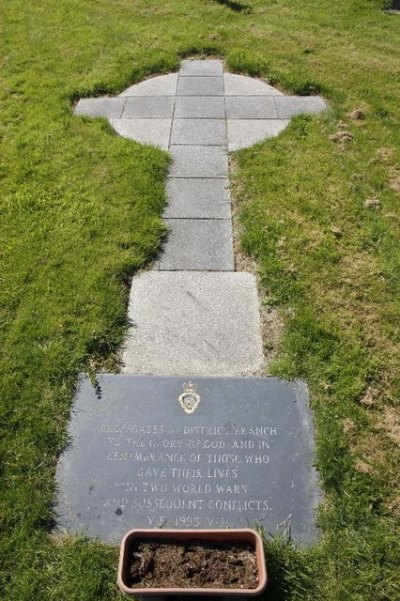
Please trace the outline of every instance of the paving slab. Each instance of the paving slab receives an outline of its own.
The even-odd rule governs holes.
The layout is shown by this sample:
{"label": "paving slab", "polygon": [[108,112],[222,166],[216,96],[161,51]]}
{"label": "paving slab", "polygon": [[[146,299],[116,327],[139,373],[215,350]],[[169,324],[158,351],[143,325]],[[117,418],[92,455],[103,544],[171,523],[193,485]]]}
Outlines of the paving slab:
{"label": "paving slab", "polygon": [[231,220],[197,219],[167,219],[166,223],[170,231],[168,238],[163,248],[162,254],[158,264],[160,270],[173,271],[177,270],[196,271],[234,271],[234,263]]}
{"label": "paving slab", "polygon": [[138,119],[147,118],[172,119],[174,108],[174,98],[167,96],[155,96],[153,97],[128,97],[122,114],[122,118],[134,118]]}
{"label": "paving slab", "polygon": [[256,96],[260,95],[267,96],[283,96],[282,92],[259,79],[251,78],[246,76],[228,73],[224,73],[225,96]]}
{"label": "paving slab", "polygon": [[138,141],[144,144],[149,144],[168,151],[171,125],[171,119],[110,119],[110,123],[117,133],[126,138]]}
{"label": "paving slab", "polygon": [[223,76],[223,62],[220,60],[210,59],[208,60],[182,60],[181,65],[179,72],[179,77],[192,76]]}
{"label": "paving slab", "polygon": [[210,145],[214,146],[219,145],[226,145],[227,141],[226,134],[226,124],[225,120],[219,119],[177,119],[175,118],[172,123],[171,142],[172,145]]}
{"label": "paving slab", "polygon": [[321,499],[316,471],[313,467],[314,449],[313,426],[306,384],[300,381],[289,382],[276,378],[159,377],[100,374],[94,386],[87,377],[81,379],[75,400],[68,434],[70,443],[60,459],[57,472],[58,502],[55,509],[60,531],[74,532],[116,542],[131,528],[165,528],[220,529],[263,526],[267,533],[289,535],[299,544],[315,542],[317,535],[315,520],[317,503]]}
{"label": "paving slab", "polygon": [[176,88],[178,81],[178,73],[168,73],[168,75],[158,75],[137,83],[121,92],[120,96],[175,96],[176,92]]}
{"label": "paving slab", "polygon": [[195,97],[197,96],[190,97],[182,96],[176,98],[175,111],[174,117],[177,119],[204,118],[225,119],[225,106],[223,97],[215,96],[207,97],[209,96]]}
{"label": "paving slab", "polygon": [[201,178],[228,178],[228,159],[226,151],[222,146],[176,146],[170,145],[170,152],[173,158],[173,162],[170,169],[170,177]]}
{"label": "paving slab", "polygon": [[275,103],[274,97],[264,96],[232,96],[225,99],[226,107],[226,115],[227,119],[278,119],[278,114]]}
{"label": "paving slab", "polygon": [[177,96],[224,96],[224,79],[221,77],[178,77]]}
{"label": "paving slab", "polygon": [[276,120],[271,119],[269,120],[227,120],[228,151],[235,151],[244,148],[248,148],[254,144],[270,138],[275,137],[285,129],[290,122],[287,120],[276,119]]}
{"label": "paving slab", "polygon": [[230,219],[231,213],[229,187],[229,179],[187,178],[170,178],[167,182],[167,195],[169,199],[169,203],[164,212],[164,218],[191,218],[220,219]]}
{"label": "paving slab", "polygon": [[178,73],[172,73],[166,75],[158,76],[145,80],[128,88],[121,93],[119,97],[132,96],[175,96],[176,92],[178,77]]}
{"label": "paving slab", "polygon": [[126,100],[122,98],[116,98],[102,97],[100,98],[84,98],[79,100],[74,110],[74,115],[95,117],[118,118],[121,116]]}
{"label": "paving slab", "polygon": [[327,109],[327,105],[324,99],[318,96],[311,97],[289,96],[277,98],[275,100],[279,117],[281,119],[290,119],[290,118],[300,114],[315,114]]}
{"label": "paving slab", "polygon": [[122,358],[124,373],[167,375],[234,375],[241,376],[262,373],[263,355],[256,279],[252,274],[235,272],[218,273],[206,272],[175,272],[151,271],[142,273],[133,278],[128,311],[128,316],[134,326],[129,331]]}

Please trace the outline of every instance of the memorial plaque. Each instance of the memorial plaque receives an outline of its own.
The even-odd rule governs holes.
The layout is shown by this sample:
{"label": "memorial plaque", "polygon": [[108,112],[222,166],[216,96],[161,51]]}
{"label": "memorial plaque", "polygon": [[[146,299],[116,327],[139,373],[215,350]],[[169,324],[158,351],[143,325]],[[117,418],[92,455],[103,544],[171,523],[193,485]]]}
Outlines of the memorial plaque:
{"label": "memorial plaque", "polygon": [[301,382],[288,382],[274,378],[191,378],[118,375],[100,375],[94,388],[86,378],[82,380],[75,402],[70,424],[70,444],[61,456],[58,468],[58,497],[55,510],[60,531],[83,533],[107,541],[117,542],[130,528],[226,528],[263,526],[269,533],[288,532],[299,542],[310,542],[316,538],[315,511],[319,496],[316,474],[313,465],[313,433],[306,385]]}

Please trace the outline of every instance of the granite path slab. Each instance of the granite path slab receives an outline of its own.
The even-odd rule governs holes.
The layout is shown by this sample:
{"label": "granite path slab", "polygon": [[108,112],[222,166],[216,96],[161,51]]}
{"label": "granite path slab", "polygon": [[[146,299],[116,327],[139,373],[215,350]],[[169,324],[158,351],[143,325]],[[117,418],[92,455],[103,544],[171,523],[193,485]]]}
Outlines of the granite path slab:
{"label": "granite path slab", "polygon": [[261,373],[264,359],[261,339],[257,287],[254,276],[248,273],[228,272],[223,273],[176,271],[148,271],[140,274],[133,279],[128,311],[128,316],[132,323],[124,349],[124,373],[156,375],[228,375],[249,376]]}

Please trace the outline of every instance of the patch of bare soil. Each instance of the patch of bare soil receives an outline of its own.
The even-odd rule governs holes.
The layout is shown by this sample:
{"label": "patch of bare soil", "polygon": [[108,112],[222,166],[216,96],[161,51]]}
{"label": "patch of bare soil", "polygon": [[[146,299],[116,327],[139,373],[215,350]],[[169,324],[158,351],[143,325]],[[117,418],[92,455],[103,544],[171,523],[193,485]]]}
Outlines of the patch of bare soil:
{"label": "patch of bare soil", "polygon": [[154,539],[138,540],[132,543],[129,555],[127,571],[127,583],[130,588],[179,588],[252,589],[258,587],[257,567],[254,547],[247,543],[215,542],[197,540],[184,542],[168,539],[161,541]]}

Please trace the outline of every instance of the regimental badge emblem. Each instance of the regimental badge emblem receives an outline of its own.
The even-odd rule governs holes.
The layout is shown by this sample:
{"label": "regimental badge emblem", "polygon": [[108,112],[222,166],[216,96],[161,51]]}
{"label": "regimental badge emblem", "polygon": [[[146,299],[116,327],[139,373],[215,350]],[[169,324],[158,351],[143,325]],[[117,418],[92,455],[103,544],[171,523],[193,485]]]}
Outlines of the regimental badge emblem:
{"label": "regimental badge emblem", "polygon": [[187,385],[186,382],[183,386],[184,391],[179,397],[179,402],[184,411],[188,414],[192,414],[197,408],[201,400],[200,396],[197,392],[197,385],[190,382]]}

